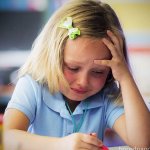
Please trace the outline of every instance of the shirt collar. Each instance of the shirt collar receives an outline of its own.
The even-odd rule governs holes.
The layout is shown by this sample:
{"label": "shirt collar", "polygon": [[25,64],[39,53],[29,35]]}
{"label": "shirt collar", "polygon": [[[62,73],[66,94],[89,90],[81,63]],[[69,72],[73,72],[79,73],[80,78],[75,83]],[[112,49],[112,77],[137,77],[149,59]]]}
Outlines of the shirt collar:
{"label": "shirt collar", "polygon": [[[56,112],[57,112],[64,115],[69,115],[68,109],[67,111],[65,104],[65,101],[62,94],[59,92],[56,93],[52,95],[49,91],[47,87],[44,87],[43,90],[43,100],[44,102],[48,107]],[[86,110],[91,109],[103,106],[104,104],[104,102],[103,97],[101,92],[98,92],[98,93],[88,98],[80,103],[77,107],[73,113],[74,115],[77,114],[82,114],[83,112],[83,110],[88,109]],[[85,104],[86,103],[88,104]]]}

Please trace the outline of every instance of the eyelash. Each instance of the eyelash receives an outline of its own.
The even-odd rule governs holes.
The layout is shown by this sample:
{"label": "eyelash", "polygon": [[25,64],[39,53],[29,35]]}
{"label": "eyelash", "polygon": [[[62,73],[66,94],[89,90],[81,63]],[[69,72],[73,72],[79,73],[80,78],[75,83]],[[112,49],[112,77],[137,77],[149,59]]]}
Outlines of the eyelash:
{"label": "eyelash", "polygon": [[80,69],[79,68],[75,68],[67,67],[70,71],[76,72]]}
{"label": "eyelash", "polygon": [[101,71],[93,71],[93,73],[99,74],[103,74],[103,72]]}
{"label": "eyelash", "polygon": [[[75,72],[76,72],[80,69],[79,68],[75,68],[67,67],[70,71]],[[91,72],[97,75],[103,74],[103,72],[101,71],[93,71]]]}

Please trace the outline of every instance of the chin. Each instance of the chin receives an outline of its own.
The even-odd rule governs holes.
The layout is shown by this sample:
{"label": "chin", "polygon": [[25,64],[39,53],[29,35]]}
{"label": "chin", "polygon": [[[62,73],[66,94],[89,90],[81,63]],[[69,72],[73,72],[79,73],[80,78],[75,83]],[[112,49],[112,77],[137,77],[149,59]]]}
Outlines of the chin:
{"label": "chin", "polygon": [[71,95],[67,95],[65,96],[71,100],[76,101],[82,101],[88,98],[90,95],[79,95],[69,94]]}

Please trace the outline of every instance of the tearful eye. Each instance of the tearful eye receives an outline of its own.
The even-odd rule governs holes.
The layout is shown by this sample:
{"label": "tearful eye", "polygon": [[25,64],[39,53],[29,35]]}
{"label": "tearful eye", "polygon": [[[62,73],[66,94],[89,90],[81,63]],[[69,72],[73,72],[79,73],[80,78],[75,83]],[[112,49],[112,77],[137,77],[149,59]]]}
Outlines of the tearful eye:
{"label": "tearful eye", "polygon": [[103,71],[92,71],[92,76],[94,77],[98,77],[98,78],[102,76],[104,73]]}

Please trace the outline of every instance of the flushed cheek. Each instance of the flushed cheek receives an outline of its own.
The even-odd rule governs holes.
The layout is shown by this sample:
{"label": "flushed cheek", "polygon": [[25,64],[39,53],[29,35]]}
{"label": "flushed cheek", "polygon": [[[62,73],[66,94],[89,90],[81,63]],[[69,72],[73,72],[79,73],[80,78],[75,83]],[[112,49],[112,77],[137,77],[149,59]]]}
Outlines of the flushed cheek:
{"label": "flushed cheek", "polygon": [[[99,78],[97,77],[98,78],[92,77],[90,77],[88,81],[88,89],[92,89],[93,90],[89,90],[93,93],[94,91],[94,93],[99,91],[104,87],[106,80],[106,76],[100,76]],[[66,79],[70,85],[73,83],[75,83],[77,77],[76,76],[76,75],[67,70],[64,70],[64,75]]]}
{"label": "flushed cheek", "polygon": [[74,81],[75,77],[75,75],[74,75],[68,71],[64,70],[64,75],[69,84]]}
{"label": "flushed cheek", "polygon": [[100,78],[100,79],[93,81],[91,81],[91,86],[93,89],[94,90],[98,91],[102,89],[104,87],[106,79]]}
{"label": "flushed cheek", "polygon": [[[105,84],[106,78],[104,77],[95,78],[91,77],[92,78],[89,78],[88,84],[89,82],[88,87],[91,89],[97,90],[102,89]],[[76,79],[76,75],[71,73],[68,71],[64,71],[64,73],[65,77],[69,84],[73,83]]]}

